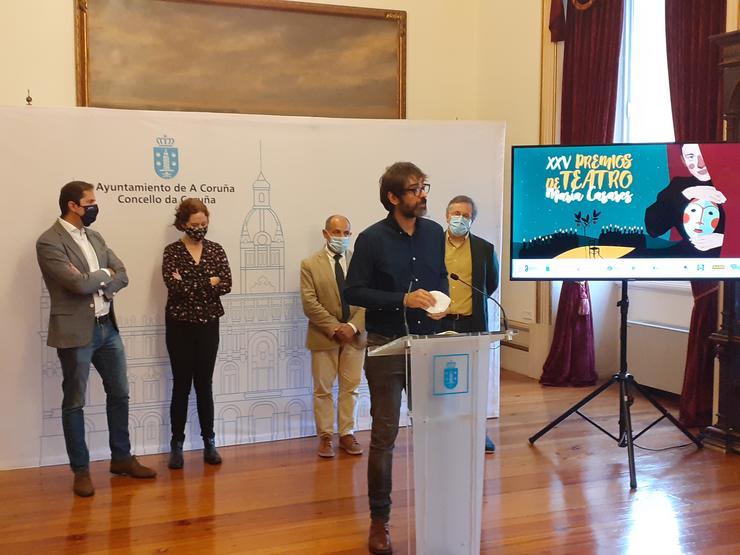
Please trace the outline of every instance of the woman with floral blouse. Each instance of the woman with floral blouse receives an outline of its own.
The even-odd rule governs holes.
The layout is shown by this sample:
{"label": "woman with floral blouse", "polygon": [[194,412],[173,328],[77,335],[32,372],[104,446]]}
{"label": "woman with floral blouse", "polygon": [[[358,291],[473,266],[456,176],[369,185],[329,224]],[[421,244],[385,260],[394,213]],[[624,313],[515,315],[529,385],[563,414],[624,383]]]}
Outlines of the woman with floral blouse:
{"label": "woman with floral blouse", "polygon": [[168,292],[166,311],[166,340],[173,376],[173,386],[170,410],[172,437],[168,466],[172,469],[183,468],[183,447],[188,401],[191,385],[195,386],[198,414],[204,446],[204,461],[210,464],[219,464],[223,461],[215,446],[212,380],[219,342],[219,319],[224,313],[220,297],[230,292],[232,280],[229,264],[224,250],[219,244],[205,239],[209,221],[209,210],[199,199],[187,198],[177,208],[173,225],[184,234],[180,239],[166,246],[163,253],[162,273]]}

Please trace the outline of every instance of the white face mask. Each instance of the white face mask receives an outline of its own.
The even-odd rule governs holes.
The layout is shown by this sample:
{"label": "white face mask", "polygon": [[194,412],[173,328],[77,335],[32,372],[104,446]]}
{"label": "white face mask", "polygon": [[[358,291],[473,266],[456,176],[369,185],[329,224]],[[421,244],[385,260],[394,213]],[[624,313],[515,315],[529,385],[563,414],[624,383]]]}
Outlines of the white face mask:
{"label": "white face mask", "polygon": [[461,237],[466,235],[469,231],[472,224],[472,220],[460,215],[450,216],[449,229],[450,233],[454,236]]}
{"label": "white face mask", "polygon": [[350,239],[349,237],[337,237],[331,236],[327,244],[330,250],[337,254],[343,254],[348,250]]}

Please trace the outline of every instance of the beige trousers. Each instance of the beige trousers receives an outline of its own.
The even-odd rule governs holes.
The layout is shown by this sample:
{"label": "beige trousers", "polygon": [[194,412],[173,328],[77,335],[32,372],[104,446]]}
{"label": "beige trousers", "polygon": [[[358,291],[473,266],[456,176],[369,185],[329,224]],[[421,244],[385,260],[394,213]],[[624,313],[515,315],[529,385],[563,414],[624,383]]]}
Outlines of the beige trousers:
{"label": "beige trousers", "polygon": [[317,435],[332,435],[334,431],[334,404],[332,394],[333,383],[338,378],[338,429],[341,436],[352,433],[355,427],[354,415],[358,396],[358,391],[364,359],[365,349],[358,349],[350,345],[344,345],[335,349],[316,351],[311,351],[313,383],[313,404]]}

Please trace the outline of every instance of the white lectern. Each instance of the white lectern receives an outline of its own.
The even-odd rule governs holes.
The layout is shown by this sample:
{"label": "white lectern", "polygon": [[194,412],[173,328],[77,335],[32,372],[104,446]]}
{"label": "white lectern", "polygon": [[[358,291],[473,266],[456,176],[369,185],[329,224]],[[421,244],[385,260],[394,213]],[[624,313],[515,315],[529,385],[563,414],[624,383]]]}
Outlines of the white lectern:
{"label": "white lectern", "polygon": [[506,338],[508,334],[495,332],[448,335],[404,337],[370,351],[367,356],[398,355],[410,351],[411,408],[410,413],[412,422],[416,527],[416,552],[425,555],[476,554],[480,552],[485,432],[490,349],[494,343]]}

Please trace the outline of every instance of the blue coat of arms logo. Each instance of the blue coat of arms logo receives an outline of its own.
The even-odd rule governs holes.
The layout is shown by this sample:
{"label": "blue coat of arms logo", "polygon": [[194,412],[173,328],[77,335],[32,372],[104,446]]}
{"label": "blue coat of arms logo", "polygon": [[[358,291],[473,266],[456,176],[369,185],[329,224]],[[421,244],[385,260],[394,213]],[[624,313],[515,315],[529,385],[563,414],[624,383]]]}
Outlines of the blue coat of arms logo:
{"label": "blue coat of arms logo", "polygon": [[178,148],[174,146],[174,139],[165,135],[156,139],[157,146],[153,147],[154,163],[154,169],[158,176],[164,179],[171,179],[177,175],[179,168],[179,157]]}
{"label": "blue coat of arms logo", "polygon": [[448,389],[454,389],[457,387],[459,378],[459,369],[454,361],[450,361],[446,363],[443,378],[445,387]]}

